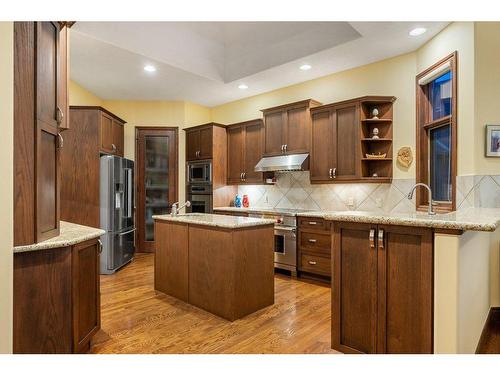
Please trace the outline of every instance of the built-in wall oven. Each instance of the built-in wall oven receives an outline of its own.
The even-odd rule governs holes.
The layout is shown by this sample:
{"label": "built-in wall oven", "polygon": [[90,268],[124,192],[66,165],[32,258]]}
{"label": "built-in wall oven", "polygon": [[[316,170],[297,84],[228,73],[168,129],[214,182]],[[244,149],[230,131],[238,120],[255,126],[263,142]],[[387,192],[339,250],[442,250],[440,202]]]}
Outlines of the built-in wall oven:
{"label": "built-in wall oven", "polygon": [[187,167],[187,184],[212,184],[212,161],[210,160],[202,161],[188,162]]}
{"label": "built-in wall oven", "polygon": [[213,205],[212,186],[204,184],[194,184],[188,185],[187,192],[187,200],[191,202],[191,206],[186,208],[186,212],[203,213],[213,213]]}

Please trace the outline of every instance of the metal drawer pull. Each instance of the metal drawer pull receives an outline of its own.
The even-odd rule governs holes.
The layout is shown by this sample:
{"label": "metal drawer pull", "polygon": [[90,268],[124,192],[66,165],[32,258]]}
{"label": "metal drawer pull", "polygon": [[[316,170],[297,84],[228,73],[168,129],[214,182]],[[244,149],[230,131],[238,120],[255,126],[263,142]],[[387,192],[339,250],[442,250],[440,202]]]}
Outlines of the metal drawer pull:
{"label": "metal drawer pull", "polygon": [[309,261],[307,262],[311,265],[315,265],[318,263],[315,261]]}
{"label": "metal drawer pull", "polygon": [[378,234],[378,245],[379,249],[384,249],[384,231],[383,229],[379,229]]}
{"label": "metal drawer pull", "polygon": [[370,229],[369,235],[370,247],[371,248],[375,248],[375,229]]}
{"label": "metal drawer pull", "polygon": [[318,241],[315,239],[309,239],[308,241],[311,243],[315,243]]}
{"label": "metal drawer pull", "polygon": [[311,221],[309,221],[308,224],[311,225],[317,225],[317,222]]}

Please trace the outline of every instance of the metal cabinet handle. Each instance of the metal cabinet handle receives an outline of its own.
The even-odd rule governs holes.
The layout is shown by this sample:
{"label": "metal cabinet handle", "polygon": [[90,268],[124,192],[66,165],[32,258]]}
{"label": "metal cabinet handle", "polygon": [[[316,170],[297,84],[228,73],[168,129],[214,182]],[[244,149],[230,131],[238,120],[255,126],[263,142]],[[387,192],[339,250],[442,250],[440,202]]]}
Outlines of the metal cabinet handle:
{"label": "metal cabinet handle", "polygon": [[101,254],[103,250],[103,245],[101,240],[99,239],[98,238],[99,254]]}
{"label": "metal cabinet handle", "polygon": [[58,141],[59,139],[58,146],[59,148],[63,148],[64,144],[64,140],[61,134],[59,132],[58,134]]}
{"label": "metal cabinet handle", "polygon": [[115,144],[113,142],[112,146],[111,144],[113,152],[116,152],[117,148]]}
{"label": "metal cabinet handle", "polygon": [[243,180],[243,174],[241,171],[240,176],[240,180]]}
{"label": "metal cabinet handle", "polygon": [[309,221],[308,224],[311,225],[317,225],[317,222],[311,221]]}
{"label": "metal cabinet handle", "polygon": [[61,110],[59,106],[57,106],[56,111],[56,121],[59,126],[62,122],[64,118],[64,114],[62,110]]}
{"label": "metal cabinet handle", "polygon": [[333,177],[333,170],[331,167],[329,170],[329,178],[332,179]]}
{"label": "metal cabinet handle", "polygon": [[286,145],[285,143],[284,148],[285,154],[287,151],[287,143]]}
{"label": "metal cabinet handle", "polygon": [[243,172],[243,180],[246,181],[246,172]]}
{"label": "metal cabinet handle", "polygon": [[332,178],[335,179],[336,177],[336,168],[333,168],[332,173]]}
{"label": "metal cabinet handle", "polygon": [[371,248],[375,248],[375,229],[370,229],[369,235],[370,247]]}
{"label": "metal cabinet handle", "polygon": [[315,239],[309,239],[308,241],[311,243],[315,243],[318,241]]}
{"label": "metal cabinet handle", "polygon": [[315,265],[318,263],[315,261],[309,261],[307,262],[311,265]]}
{"label": "metal cabinet handle", "polygon": [[384,249],[384,231],[383,229],[379,229],[378,232],[378,245],[379,249]]}
{"label": "metal cabinet handle", "polygon": [[283,154],[284,152],[284,145],[281,145],[281,150]]}

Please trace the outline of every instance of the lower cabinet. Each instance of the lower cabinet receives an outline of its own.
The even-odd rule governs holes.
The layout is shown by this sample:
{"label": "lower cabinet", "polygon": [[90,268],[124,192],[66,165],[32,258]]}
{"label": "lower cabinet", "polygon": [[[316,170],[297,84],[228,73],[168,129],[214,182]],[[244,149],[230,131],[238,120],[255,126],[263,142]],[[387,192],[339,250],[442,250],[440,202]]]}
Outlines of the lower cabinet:
{"label": "lower cabinet", "polygon": [[313,276],[331,277],[331,222],[323,219],[318,218],[298,217],[298,241],[297,245],[298,253],[298,269],[302,276],[306,273]]}
{"label": "lower cabinet", "polygon": [[68,247],[16,253],[14,255],[14,310],[13,349],[14,353],[40,354],[45,353],[80,353],[89,351],[91,338],[100,328],[99,256],[101,249],[99,241],[95,239]]}
{"label": "lower cabinet", "polygon": [[332,348],[345,353],[433,353],[433,233],[431,229],[422,228],[339,222],[334,222],[332,282]]}

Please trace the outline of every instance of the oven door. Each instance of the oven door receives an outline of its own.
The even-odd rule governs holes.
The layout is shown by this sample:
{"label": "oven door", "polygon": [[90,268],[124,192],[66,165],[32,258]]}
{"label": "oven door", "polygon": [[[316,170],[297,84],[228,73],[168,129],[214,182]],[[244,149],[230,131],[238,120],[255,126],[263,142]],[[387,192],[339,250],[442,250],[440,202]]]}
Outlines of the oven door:
{"label": "oven door", "polygon": [[208,194],[189,194],[187,199],[191,202],[191,206],[187,208],[187,212],[200,213],[212,213],[212,195]]}
{"label": "oven door", "polygon": [[279,268],[280,264],[291,267],[296,267],[297,262],[296,255],[296,229],[293,227],[285,227],[275,226],[274,233],[274,254],[275,266]]}

